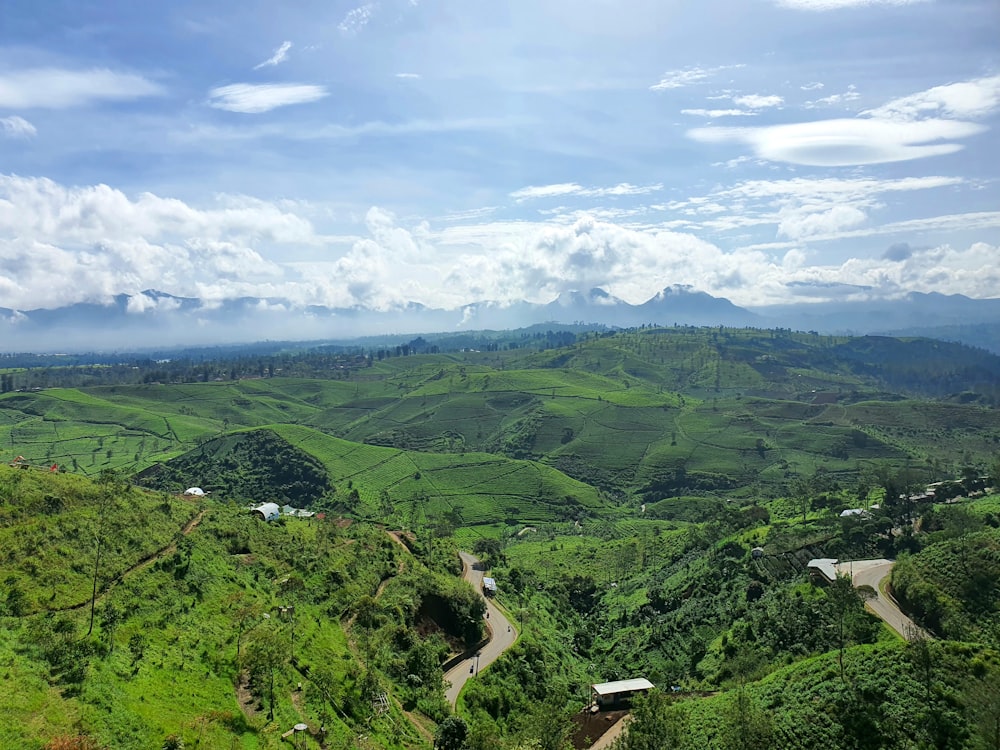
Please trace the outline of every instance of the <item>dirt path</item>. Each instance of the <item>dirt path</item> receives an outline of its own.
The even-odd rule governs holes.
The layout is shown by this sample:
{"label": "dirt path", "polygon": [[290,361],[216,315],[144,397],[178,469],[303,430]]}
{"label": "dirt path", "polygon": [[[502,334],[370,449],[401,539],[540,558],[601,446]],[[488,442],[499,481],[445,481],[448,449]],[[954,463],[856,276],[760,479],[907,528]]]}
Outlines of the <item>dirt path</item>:
{"label": "dirt path", "polygon": [[[148,567],[160,559],[176,551],[176,541],[171,543],[145,556],[109,581],[96,598],[96,602],[100,602],[112,592],[115,586],[122,582],[125,578],[139,571]],[[189,535],[197,526],[207,512],[207,508],[202,510],[183,526],[180,533],[185,536]],[[90,605],[92,600],[88,599],[82,603],[46,610],[50,612],[72,611],[81,609]]]}
{"label": "dirt path", "polygon": [[866,607],[887,624],[905,640],[911,640],[918,635],[922,637],[931,637],[909,619],[900,609],[897,602],[885,591],[881,588],[881,584],[890,574],[895,561],[884,559],[839,562],[835,567],[839,573],[850,576],[854,587],[869,586],[876,592],[876,597],[866,602]]}
{"label": "dirt path", "polygon": [[408,554],[411,554],[411,550],[403,540],[401,532],[393,531],[386,530],[387,535]]}
{"label": "dirt path", "polygon": [[[465,659],[446,673],[444,678],[451,684],[446,691],[447,701],[454,707],[461,689],[468,680],[476,675],[478,670],[482,670],[495,661],[505,651],[513,645],[517,637],[517,632],[502,612],[489,598],[483,597],[486,604],[486,610],[489,616],[487,622],[490,640],[475,656]],[[460,552],[463,564],[463,576],[482,597],[482,580],[484,573],[475,567],[480,561],[470,553]]]}
{"label": "dirt path", "polygon": [[[422,738],[433,745],[434,735],[421,721],[417,715],[404,709],[402,705],[390,691],[389,698],[392,702],[405,717]],[[343,625],[348,647],[352,654],[359,663],[364,663],[359,650],[351,634],[351,630],[356,619],[356,615],[352,615]],[[396,575],[385,578],[379,584],[373,597],[377,601],[383,593],[386,587],[393,579],[404,571],[406,566],[406,559],[401,559],[397,565]],[[386,530],[386,534],[408,554],[412,554],[397,532]]]}
{"label": "dirt path", "polygon": [[626,715],[619,720],[613,725],[591,746],[590,750],[605,750],[611,747],[612,743],[622,734],[630,717]]}

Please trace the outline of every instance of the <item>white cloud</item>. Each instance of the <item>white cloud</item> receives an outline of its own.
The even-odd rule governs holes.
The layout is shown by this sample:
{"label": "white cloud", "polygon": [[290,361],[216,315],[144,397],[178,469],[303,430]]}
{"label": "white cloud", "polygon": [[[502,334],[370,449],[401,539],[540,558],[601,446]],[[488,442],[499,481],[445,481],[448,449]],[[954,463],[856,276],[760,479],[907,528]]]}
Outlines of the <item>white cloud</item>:
{"label": "white cloud", "polygon": [[[960,118],[982,117],[1000,109],[1000,76],[991,76],[937,87],[892,100],[883,106],[865,111],[856,119],[834,119],[756,128],[705,127],[688,130],[688,136],[695,140],[712,143],[736,142],[750,145],[759,158],[812,166],[839,166],[866,165],[903,161],[953,153],[962,149],[963,145],[954,141],[984,132],[987,127]],[[859,98],[853,85],[846,92],[808,103],[807,107],[836,104]]]}
{"label": "white cloud", "polygon": [[813,265],[790,269],[775,269],[762,282],[778,300],[782,294],[800,294],[812,297],[840,297],[846,295],[861,298],[899,296],[911,291],[966,295],[974,297],[994,297],[1000,281],[1000,268],[994,261],[1000,251],[1000,247],[984,243],[975,243],[963,250],[946,245],[914,250],[907,258],[892,262],[871,258],[851,258],[839,265]]}
{"label": "white cloud", "polygon": [[692,67],[666,72],[661,77],[659,82],[649,87],[652,91],[659,91],[680,88],[703,82],[725,70],[741,68],[745,65],[739,64],[737,65],[719,66],[714,68]]}
{"label": "white cloud", "polygon": [[209,93],[209,105],[215,108],[242,113],[263,113],[279,107],[316,101],[329,95],[323,86],[307,84],[254,84],[240,83],[214,88]]}
{"label": "white cloud", "polygon": [[867,214],[862,210],[852,205],[834,205],[827,208],[820,208],[811,205],[785,206],[779,212],[778,235],[800,239],[812,235],[832,234],[861,225],[868,219]]}
{"label": "white cloud", "polygon": [[936,117],[941,116],[956,118],[973,118],[982,117],[1000,108],[1000,75],[933,87],[927,90],[893,100],[882,106],[862,113],[863,115],[890,120],[913,120],[928,116]]}
{"label": "white cloud", "polygon": [[37,130],[33,124],[23,118],[16,116],[0,118],[0,132],[7,136],[17,138],[24,138],[31,137],[37,134]]}
{"label": "white cloud", "polygon": [[731,101],[738,106],[753,109],[760,109],[781,106],[784,102],[783,97],[776,95],[765,95],[751,94],[749,95],[734,96]]}
{"label": "white cloud", "polygon": [[[971,213],[941,215],[888,223],[870,227],[816,234],[807,238],[812,242],[851,239],[876,236],[919,233],[980,230],[1000,228],[1000,212],[973,212]],[[744,246],[743,250],[773,250],[799,246],[798,241],[786,242],[761,243]]]}
{"label": "white cloud", "polygon": [[698,116],[710,118],[726,117],[731,116],[755,116],[757,112],[735,109],[682,109],[681,114],[693,116]]}
{"label": "white cloud", "polygon": [[[308,220],[268,202],[242,196],[223,196],[210,208],[197,208],[177,200],[146,194],[131,198],[107,186],[68,188],[47,180],[0,176],[0,307],[26,309],[105,300],[120,292],[135,294],[146,288],[217,301],[243,296],[287,299],[292,307],[313,304],[391,309],[408,302],[451,308],[481,299],[548,301],[562,291],[600,286],[617,296],[638,303],[669,284],[687,284],[745,305],[779,302],[828,284],[830,295],[851,285],[871,287],[873,294],[915,289],[959,292],[988,297],[998,287],[997,247],[980,244],[961,251],[943,247],[888,259],[851,258],[839,265],[811,265],[798,240],[728,252],[691,234],[655,227],[626,227],[585,212],[559,218],[570,222],[498,222],[450,226],[436,231],[423,222],[407,227],[386,210],[373,206],[364,217],[367,234],[342,252],[339,241],[316,235]],[[902,231],[920,232],[948,226],[1000,227],[1000,212],[951,216],[872,227],[863,226],[880,193],[918,190],[959,184],[959,178],[931,177],[889,181],[871,179],[751,181],[670,207],[683,211],[690,207],[721,220],[724,203],[745,205],[744,222],[786,223],[785,236],[809,239]],[[329,253],[330,260],[291,263],[268,260],[266,253],[310,244]],[[176,303],[148,298],[133,299],[130,311],[152,313]],[[605,212],[608,219],[626,218],[634,209]],[[778,259],[769,251],[786,250]]]}
{"label": "white cloud", "polygon": [[914,4],[921,2],[925,2],[929,0],[777,0],[779,5],[793,9],[811,11],[828,11],[846,8],[879,5],[900,6]]}
{"label": "white cloud", "polygon": [[513,192],[509,193],[509,197],[517,201],[533,199],[555,197],[565,195],[579,194],[584,188],[580,185],[576,183],[562,183],[543,186],[530,186],[522,188]]}
{"label": "white cloud", "polygon": [[0,108],[46,108],[59,109],[85,105],[97,101],[121,101],[162,94],[163,90],[159,85],[135,74],[114,72],[107,69],[71,70],[56,68],[36,68],[16,71],[0,72]]}
{"label": "white cloud", "polygon": [[830,95],[816,100],[806,102],[804,106],[810,109],[835,106],[859,99],[860,95],[853,84],[848,86],[846,91],[842,93]]}
{"label": "white cloud", "polygon": [[544,186],[529,186],[509,193],[510,197],[519,202],[535,199],[572,195],[587,197],[613,197],[643,195],[661,190],[663,186],[661,183],[644,186],[637,186],[627,183],[621,183],[615,186],[595,188],[587,188],[575,183],[561,183]]}
{"label": "white cloud", "polygon": [[0,175],[0,267],[13,284],[0,286],[0,307],[27,309],[58,306],[83,301],[107,301],[112,295],[154,288],[175,294],[197,296],[205,283],[225,298],[266,292],[286,275],[283,267],[265,258],[261,249],[285,245],[296,247],[324,244],[308,221],[265,202],[237,195],[220,199],[218,208],[196,209],[178,200],[145,193],[133,199],[105,185],[69,188],[45,179]]}
{"label": "white cloud", "polygon": [[338,26],[339,30],[344,33],[351,34],[357,33],[369,23],[374,13],[379,7],[378,2],[368,2],[358,7],[348,11]]}
{"label": "white cloud", "polygon": [[152,312],[168,312],[179,309],[181,305],[181,301],[172,297],[158,297],[149,295],[142,293],[131,295],[126,304],[126,312],[130,314],[144,314]]}
{"label": "white cloud", "polygon": [[819,90],[824,88],[824,84],[821,82],[810,82],[810,83],[800,86],[800,90],[807,91]]}
{"label": "white cloud", "polygon": [[422,78],[421,74],[414,73],[408,72],[402,72],[397,74],[396,72],[395,77],[399,79],[410,80],[418,80]]}
{"label": "white cloud", "polygon": [[751,146],[759,158],[771,160],[813,166],[844,166],[889,163],[952,153],[962,149],[962,144],[946,141],[968,137],[983,132],[986,128],[972,123],[948,120],[928,120],[904,123],[861,118],[829,120],[755,128],[728,128],[714,127],[698,128],[688,131],[688,136],[695,140],[708,143],[737,142]]}
{"label": "white cloud", "polygon": [[[711,217],[700,221],[701,230],[728,232],[748,227],[774,225],[778,236],[790,238],[794,241],[840,238],[856,230],[868,220],[869,214],[882,208],[881,197],[891,193],[903,193],[954,187],[965,183],[962,178],[942,176],[882,180],[871,178],[844,178],[768,180],[749,180],[728,188],[721,188],[707,195],[667,204],[667,210],[695,217]],[[793,242],[749,246],[753,249],[778,249],[795,246]]]}
{"label": "white cloud", "polygon": [[348,126],[334,123],[316,126],[302,126],[292,121],[278,123],[270,122],[250,126],[202,125],[174,133],[173,137],[179,141],[192,142],[224,141],[228,142],[277,137],[292,140],[308,141],[350,139],[372,136],[405,136],[417,134],[499,130],[521,123],[513,118],[468,118],[452,120],[415,120],[392,123],[373,121]]}
{"label": "white cloud", "polygon": [[274,51],[273,56],[253,67],[255,70],[270,66],[276,66],[285,61],[289,51],[293,45],[291,41],[285,41]]}

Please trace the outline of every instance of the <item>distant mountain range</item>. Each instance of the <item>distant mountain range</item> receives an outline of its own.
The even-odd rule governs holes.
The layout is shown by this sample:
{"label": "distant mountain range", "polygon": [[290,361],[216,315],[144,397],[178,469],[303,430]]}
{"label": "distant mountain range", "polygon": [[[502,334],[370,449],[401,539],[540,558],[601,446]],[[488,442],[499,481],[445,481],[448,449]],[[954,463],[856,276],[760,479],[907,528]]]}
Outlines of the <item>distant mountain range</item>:
{"label": "distant mountain range", "polygon": [[783,328],[831,333],[924,335],[958,341],[1000,352],[1000,299],[974,299],[959,295],[911,293],[899,299],[862,302],[783,305],[749,309],[679,284],[664,289],[642,304],[633,305],[599,288],[565,292],[549,304],[478,302],[452,310],[436,309],[413,302],[385,312],[356,307],[298,306],[284,299],[245,297],[216,303],[149,290],[133,295],[119,294],[108,304],[80,303],[58,308],[21,311],[0,308],[0,352],[115,349],[230,343],[269,340],[345,339],[382,334],[407,334],[463,330],[512,329],[547,323],[580,323],[632,328],[643,324]]}

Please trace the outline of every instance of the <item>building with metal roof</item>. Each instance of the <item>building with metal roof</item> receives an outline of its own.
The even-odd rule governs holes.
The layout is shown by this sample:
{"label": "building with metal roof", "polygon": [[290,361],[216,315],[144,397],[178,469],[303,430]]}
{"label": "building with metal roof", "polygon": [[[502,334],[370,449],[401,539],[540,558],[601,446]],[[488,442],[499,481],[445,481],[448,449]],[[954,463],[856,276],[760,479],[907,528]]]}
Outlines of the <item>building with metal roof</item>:
{"label": "building with metal roof", "polygon": [[272,521],[280,518],[280,511],[279,506],[275,503],[265,503],[252,509],[250,514],[252,515],[266,521]]}
{"label": "building with metal roof", "polygon": [[626,704],[636,693],[643,693],[654,688],[653,684],[644,677],[629,679],[591,685],[592,702],[598,709],[609,708]]}
{"label": "building with metal roof", "polygon": [[837,572],[835,566],[838,562],[838,559],[830,558],[814,558],[808,562],[807,567],[811,576],[820,575],[827,581],[832,582],[837,579]]}

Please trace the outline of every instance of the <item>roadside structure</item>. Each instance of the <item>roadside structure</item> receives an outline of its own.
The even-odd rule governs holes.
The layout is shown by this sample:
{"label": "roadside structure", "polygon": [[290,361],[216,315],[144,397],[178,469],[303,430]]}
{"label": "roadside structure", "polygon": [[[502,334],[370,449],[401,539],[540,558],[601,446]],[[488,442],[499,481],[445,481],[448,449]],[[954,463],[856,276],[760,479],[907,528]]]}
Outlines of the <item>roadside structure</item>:
{"label": "roadside structure", "polygon": [[811,577],[815,579],[820,578],[825,579],[826,583],[836,581],[837,575],[836,565],[839,559],[827,558],[814,558],[807,563],[807,568]]}
{"label": "roadside structure", "polygon": [[591,685],[592,706],[599,710],[623,706],[629,703],[632,697],[637,694],[642,694],[654,688],[653,684],[643,677],[628,679]]}

